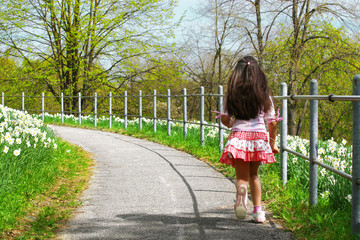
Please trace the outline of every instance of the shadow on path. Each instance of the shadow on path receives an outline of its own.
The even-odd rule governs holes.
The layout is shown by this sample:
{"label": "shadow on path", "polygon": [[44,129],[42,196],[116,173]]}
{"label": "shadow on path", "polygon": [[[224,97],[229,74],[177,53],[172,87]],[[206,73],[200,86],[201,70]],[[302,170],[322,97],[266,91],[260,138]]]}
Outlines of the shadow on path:
{"label": "shadow on path", "polygon": [[[249,220],[238,220],[231,217],[234,211],[226,210],[220,210],[215,212],[202,213],[203,217],[195,218],[192,213],[188,214],[168,215],[160,215],[143,213],[133,214],[120,214],[115,216],[116,220],[92,219],[86,223],[78,226],[74,229],[69,231],[71,234],[80,236],[86,234],[87,238],[73,238],[76,239],[166,239],[199,239],[203,240],[207,239],[212,240],[226,239],[230,240],[234,239],[255,240],[293,239],[289,233],[266,226],[259,227],[259,225]],[[199,231],[199,225],[203,231]],[[223,218],[218,216],[223,214]]]}

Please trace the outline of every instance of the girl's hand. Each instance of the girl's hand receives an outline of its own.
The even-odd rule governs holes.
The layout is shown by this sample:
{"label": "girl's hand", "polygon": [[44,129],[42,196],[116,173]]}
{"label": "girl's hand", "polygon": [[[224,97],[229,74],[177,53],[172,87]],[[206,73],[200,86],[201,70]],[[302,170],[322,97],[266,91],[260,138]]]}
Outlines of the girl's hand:
{"label": "girl's hand", "polygon": [[278,154],[279,152],[278,146],[275,144],[271,145],[271,146],[273,154]]}

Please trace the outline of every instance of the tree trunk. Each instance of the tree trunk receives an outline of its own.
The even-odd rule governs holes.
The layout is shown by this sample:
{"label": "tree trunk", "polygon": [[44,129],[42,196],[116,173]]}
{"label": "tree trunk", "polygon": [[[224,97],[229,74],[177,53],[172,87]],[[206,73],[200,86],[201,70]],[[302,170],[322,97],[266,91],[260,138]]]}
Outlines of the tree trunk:
{"label": "tree trunk", "polygon": [[298,122],[297,128],[296,135],[299,136],[301,132],[302,126],[306,111],[308,104],[308,102],[310,101],[306,100],[305,101],[301,115]]}

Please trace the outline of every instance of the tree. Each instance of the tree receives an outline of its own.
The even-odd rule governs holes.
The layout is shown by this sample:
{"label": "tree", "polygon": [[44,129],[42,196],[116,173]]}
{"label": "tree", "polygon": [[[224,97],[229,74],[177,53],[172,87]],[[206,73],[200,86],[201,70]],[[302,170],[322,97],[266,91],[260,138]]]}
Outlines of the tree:
{"label": "tree", "polygon": [[[279,26],[280,18],[278,17],[282,14],[277,10],[283,8],[283,1],[271,1],[249,0],[240,2],[236,1],[235,7],[236,11],[230,15],[236,23],[233,34],[239,39],[238,42],[245,45],[248,50],[247,50],[246,54],[254,55],[257,59],[261,68],[266,68],[264,57],[268,41],[273,40],[277,33]],[[233,4],[234,1],[227,1],[226,4]]]}
{"label": "tree", "polygon": [[[192,28],[182,49],[186,49],[181,58],[184,63],[184,70],[193,84],[193,91],[199,91],[199,86],[203,86],[206,93],[217,93],[219,85],[224,85],[228,77],[230,71],[236,62],[243,49],[241,45],[238,45],[238,38],[232,38],[232,32],[235,25],[233,14],[236,10],[236,1],[216,0],[204,1],[197,13],[206,19],[206,23],[202,22],[199,28]],[[216,109],[218,104],[217,98],[211,97],[206,97],[205,102],[205,109],[208,120],[213,120],[213,115],[212,110]]]}
{"label": "tree", "polygon": [[[153,110],[153,90],[156,90],[157,98],[157,107],[158,117],[162,118],[166,118],[166,104],[167,98],[163,96],[167,94],[167,89],[171,89],[171,95],[177,95],[182,94],[182,89],[188,86],[188,82],[184,76],[184,72],[182,71],[183,65],[169,54],[152,59],[144,63],[139,63],[135,72],[145,68],[149,70],[145,73],[137,76],[130,80],[114,93],[118,95],[122,95],[124,91],[127,91],[129,96],[137,96],[140,89],[144,97],[142,98],[143,112],[144,116],[152,116]],[[172,98],[171,103],[172,118],[179,119],[182,115],[182,111],[178,110],[182,103],[182,98]],[[131,99],[128,104],[129,109],[137,114],[138,108],[138,99]],[[120,104],[116,104],[118,108],[123,106],[121,103]]]}
{"label": "tree", "polygon": [[[61,91],[68,95],[88,95],[104,84],[116,89],[135,74],[140,74],[143,70],[139,73],[135,73],[128,68],[132,60],[145,61],[149,57],[166,50],[166,46],[163,42],[163,36],[171,36],[172,32],[171,23],[167,20],[172,17],[172,10],[177,0],[141,0],[137,1],[127,0],[35,0],[3,0],[0,10],[0,22],[1,32],[0,43],[16,51],[14,56],[24,59],[34,72],[34,81],[45,85],[53,95],[60,95]],[[71,110],[76,104],[77,99],[67,98],[65,104],[66,110]]]}
{"label": "tree", "polygon": [[[288,90],[290,94],[302,94],[304,89],[310,79],[308,77],[303,80],[303,74],[308,74],[301,71],[307,50],[311,48],[313,42],[320,38],[327,42],[329,46],[333,43],[331,37],[332,32],[327,32],[319,26],[324,22],[334,22],[339,25],[346,25],[351,31],[351,21],[356,19],[356,13],[354,9],[348,1],[332,1],[302,0],[270,1],[248,0],[241,3],[237,3],[238,13],[233,17],[238,19],[238,36],[245,36],[244,40],[250,44],[251,48],[250,53],[256,56],[261,66],[270,76],[269,78],[276,90],[280,82],[284,81],[288,83]],[[296,101],[289,102],[289,134],[296,135],[300,134],[301,127],[307,104],[303,106]],[[288,33],[286,44],[275,53],[267,50],[269,42],[274,42],[278,35],[285,32]],[[277,74],[273,70],[273,62],[279,62],[278,58],[282,58],[287,76],[279,79]],[[349,48],[347,53],[342,48],[342,54],[334,54],[335,52],[330,53],[331,57],[323,62],[324,65],[353,53]],[[319,67],[312,69],[316,72]],[[304,110],[298,111],[299,107]],[[334,45],[330,47],[334,50]],[[227,1],[228,4],[233,1]]]}
{"label": "tree", "polygon": [[[309,83],[311,79],[317,79],[319,84],[319,94],[323,94],[350,95],[352,91],[351,80],[355,74],[359,72],[360,66],[357,60],[359,58],[360,50],[359,44],[348,36],[343,28],[337,28],[328,23],[312,23],[309,27],[309,32],[318,32],[317,39],[312,39],[311,44],[306,44],[302,50],[301,64],[297,70],[299,74],[297,78],[298,83],[297,88],[297,95],[308,94],[309,90]],[[320,115],[320,120],[319,125],[320,135],[325,138],[337,137],[346,132],[346,122],[351,121],[349,114],[349,103],[343,102],[330,103],[326,101],[319,101]],[[266,61],[271,62],[272,70],[270,78],[288,79],[288,69],[291,68],[290,55],[292,46],[288,44],[289,40],[289,33],[285,31],[269,45],[266,51],[269,57]],[[296,104],[295,113],[298,116],[296,124],[296,135],[303,133],[304,123],[308,124],[308,109],[309,105],[307,100],[296,101],[290,100],[289,105]],[[309,130],[308,126],[305,126],[305,130]],[[270,56],[278,56],[276,59]],[[278,88],[279,86],[273,87]]]}
{"label": "tree", "polygon": [[[306,85],[310,79],[309,77],[303,78],[304,73],[301,71],[301,67],[304,63],[305,50],[309,48],[315,40],[322,39],[329,44],[325,47],[329,47],[334,43],[330,32],[323,31],[324,29],[316,27],[317,23],[328,22],[335,22],[330,18],[333,17],[339,22],[346,24],[347,20],[355,17],[356,13],[352,11],[350,7],[340,1],[325,1],[327,2],[311,0],[288,0],[286,6],[280,11],[291,19],[291,31],[286,44],[286,48],[289,53],[288,58],[289,65],[287,65],[288,79],[287,81],[289,94],[294,94],[298,95],[302,94]],[[289,133],[292,135],[299,135],[302,118],[298,118],[298,101],[291,101],[289,104]],[[328,58],[323,64],[343,58],[348,54],[353,54],[351,49],[349,53],[337,54],[333,51]],[[342,41],[341,39],[337,39],[337,41]]]}

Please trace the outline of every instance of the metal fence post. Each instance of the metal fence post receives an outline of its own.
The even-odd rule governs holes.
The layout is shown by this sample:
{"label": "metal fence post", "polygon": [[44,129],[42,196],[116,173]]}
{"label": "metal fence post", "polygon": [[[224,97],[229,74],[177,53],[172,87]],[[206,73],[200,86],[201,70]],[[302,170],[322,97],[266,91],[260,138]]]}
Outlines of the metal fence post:
{"label": "metal fence post", "polygon": [[61,120],[63,124],[64,122],[64,95],[62,91],[61,93]]}
{"label": "metal fence post", "polygon": [[156,106],[157,107],[156,103],[157,101],[156,90],[153,90],[153,131],[156,132],[157,130],[157,120],[156,122],[157,114],[157,110]]}
{"label": "metal fence post", "polygon": [[204,122],[204,87],[201,86],[200,89],[200,129],[201,145],[203,146],[205,144],[204,137],[204,124],[203,126]]}
{"label": "metal fence post", "polygon": [[112,126],[112,92],[109,92],[109,127],[111,130]]}
{"label": "metal fence post", "polygon": [[185,87],[183,90],[183,131],[184,139],[186,139],[187,135],[187,91]]}
{"label": "metal fence post", "polygon": [[142,92],[143,91],[139,90],[139,129],[142,130]]}
{"label": "metal fence post", "polygon": [[24,101],[25,97],[24,92],[22,92],[22,110],[24,113],[25,109],[25,105]]}
{"label": "metal fence post", "polygon": [[[287,99],[283,99],[281,100],[282,104],[281,114],[283,118],[283,119],[280,124],[280,158],[281,176],[283,185],[287,184],[287,151],[284,150],[284,146],[285,148],[287,144],[287,127],[288,129],[287,122]],[[287,96],[287,84],[283,82],[282,84],[281,82],[281,96]]]}
{"label": "metal fence post", "polygon": [[[221,118],[219,118],[219,148],[219,152],[222,152],[223,150],[223,141],[224,137],[223,136],[223,126],[221,120]],[[219,104],[218,109],[219,107],[219,112],[222,112],[223,110],[223,86],[219,86],[218,93],[219,91]]]}
{"label": "metal fence post", "polygon": [[[353,166],[352,175],[352,232],[355,238],[359,239],[360,235],[360,101],[353,101],[353,155],[352,168]],[[353,79],[353,95],[360,95],[360,75],[356,75]]]}
{"label": "metal fence post", "polygon": [[44,121],[44,117],[45,105],[45,96],[44,98],[45,95],[43,91],[42,94],[42,121]]}
{"label": "metal fence post", "polygon": [[128,116],[127,105],[127,91],[125,91],[124,94],[124,128],[127,129],[127,122],[128,118],[127,114]]}
{"label": "metal fence post", "polygon": [[81,94],[79,91],[78,98],[78,124],[81,125]]}
{"label": "metal fence post", "polygon": [[[310,100],[310,152],[309,175],[309,202],[310,206],[315,206],[317,203],[317,196],[318,178],[317,174],[318,170],[318,165],[312,162],[317,159],[318,155],[318,100]],[[317,80],[313,79],[310,83],[310,95],[318,95],[318,85]]]}
{"label": "metal fence post", "polygon": [[167,89],[167,135],[170,136],[171,134],[171,120],[170,122],[171,118],[171,100],[170,89]]}
{"label": "metal fence post", "polygon": [[94,125],[96,128],[97,124],[97,94],[95,91],[94,98]]}

